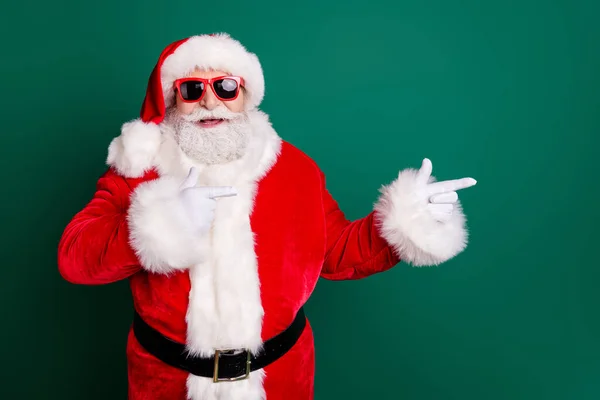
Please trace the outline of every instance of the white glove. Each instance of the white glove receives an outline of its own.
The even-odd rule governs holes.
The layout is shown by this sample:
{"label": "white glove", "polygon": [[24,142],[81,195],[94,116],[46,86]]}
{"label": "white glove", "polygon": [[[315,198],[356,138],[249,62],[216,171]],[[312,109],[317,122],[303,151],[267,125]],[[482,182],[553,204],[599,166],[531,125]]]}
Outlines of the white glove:
{"label": "white glove", "polygon": [[454,180],[435,182],[429,182],[432,170],[432,164],[430,160],[425,158],[420,169],[417,174],[417,196],[428,203],[428,210],[431,214],[433,218],[440,222],[446,222],[451,218],[458,198],[456,191],[462,189],[470,187],[477,183],[475,179],[471,178],[463,178]]}
{"label": "white glove", "polygon": [[232,186],[204,186],[202,187],[196,186],[199,176],[199,172],[195,167],[191,167],[187,177],[181,185],[181,191],[179,196],[194,233],[201,234],[207,233],[210,229],[214,218],[214,213],[216,206],[216,199],[220,197],[227,197],[237,195],[237,191]]}

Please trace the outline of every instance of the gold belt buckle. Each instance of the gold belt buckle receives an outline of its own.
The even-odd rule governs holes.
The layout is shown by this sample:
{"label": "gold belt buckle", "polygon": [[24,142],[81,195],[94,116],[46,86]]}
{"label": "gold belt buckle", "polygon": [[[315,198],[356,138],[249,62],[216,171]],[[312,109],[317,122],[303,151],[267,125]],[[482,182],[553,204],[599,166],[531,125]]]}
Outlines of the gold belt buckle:
{"label": "gold belt buckle", "polygon": [[234,381],[238,381],[248,379],[250,374],[251,358],[251,354],[249,350],[246,350],[247,354],[246,367],[245,374],[237,377],[227,378],[222,378],[218,377],[220,353],[230,351],[232,350],[216,350],[215,353],[213,380],[214,383],[221,382],[230,381],[228,382]]}

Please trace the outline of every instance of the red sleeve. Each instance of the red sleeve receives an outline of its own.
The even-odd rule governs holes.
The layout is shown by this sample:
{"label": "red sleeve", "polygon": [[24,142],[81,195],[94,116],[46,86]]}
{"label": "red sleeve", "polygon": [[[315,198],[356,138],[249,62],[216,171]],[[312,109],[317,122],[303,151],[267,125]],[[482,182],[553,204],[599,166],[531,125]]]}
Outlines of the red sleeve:
{"label": "red sleeve", "polygon": [[322,174],[322,188],[324,212],[326,223],[326,254],[321,277],[332,280],[346,280],[363,278],[390,269],[399,262],[392,249],[378,231],[376,224],[374,212],[372,212],[365,217],[354,221],[349,221],[339,207],[337,203],[325,186]]}
{"label": "red sleeve", "polygon": [[126,180],[110,170],[97,181],[96,191],[90,202],[79,212],[72,219],[66,227],[60,240],[58,248],[58,269],[63,278],[71,283],[92,285],[111,283],[128,277],[141,269],[138,259],[129,244],[126,212],[128,207],[131,190]]}

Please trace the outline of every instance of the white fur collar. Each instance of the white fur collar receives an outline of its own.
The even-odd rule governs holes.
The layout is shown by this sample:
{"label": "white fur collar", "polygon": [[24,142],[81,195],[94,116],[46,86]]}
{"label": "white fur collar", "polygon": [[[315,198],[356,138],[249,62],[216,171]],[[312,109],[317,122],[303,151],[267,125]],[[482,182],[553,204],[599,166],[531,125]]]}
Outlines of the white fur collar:
{"label": "white fur collar", "polygon": [[[253,136],[249,144],[248,150],[243,158],[225,165],[205,166],[193,163],[178,147],[169,129],[163,125],[157,125],[136,120],[124,124],[120,135],[111,141],[108,151],[107,164],[125,177],[134,178],[143,176],[145,172],[155,168],[162,175],[185,176],[191,166],[196,166],[204,176],[213,176],[219,181],[229,178],[237,180],[242,172],[245,177],[253,180],[260,179],[271,167],[279,154],[281,147],[281,139],[273,128],[267,115],[261,111],[250,111],[248,115],[253,128]],[[224,184],[220,182],[206,182],[206,184]]]}

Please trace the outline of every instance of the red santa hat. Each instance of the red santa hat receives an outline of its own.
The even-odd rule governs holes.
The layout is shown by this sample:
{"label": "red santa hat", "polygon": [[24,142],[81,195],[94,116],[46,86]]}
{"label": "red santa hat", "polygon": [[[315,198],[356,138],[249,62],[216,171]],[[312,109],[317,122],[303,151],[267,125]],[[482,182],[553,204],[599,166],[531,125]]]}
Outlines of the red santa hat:
{"label": "red santa hat", "polygon": [[111,143],[107,160],[110,165],[117,165],[119,170],[129,176],[137,176],[143,171],[156,151],[160,142],[160,132],[158,125],[164,120],[167,108],[175,103],[174,81],[189,74],[196,68],[226,71],[230,74],[243,77],[245,84],[244,106],[246,110],[256,109],[263,100],[265,87],[262,67],[256,55],[248,51],[242,44],[225,33],[217,33],[194,36],[176,41],[168,45],[162,52],[149,78],[145,97],[142,105],[139,119],[125,123],[121,130],[121,136]]}
{"label": "red santa hat", "polygon": [[166,109],[174,103],[174,95],[173,84],[175,80],[185,76],[197,68],[202,69],[222,70],[231,74],[243,77],[245,81],[245,103],[246,109],[257,108],[264,96],[264,78],[262,68],[257,56],[249,51],[238,41],[223,33],[194,36],[179,40],[168,45],[161,54],[149,78],[146,95],[142,107],[140,115],[142,122],[159,124],[164,118]]}

